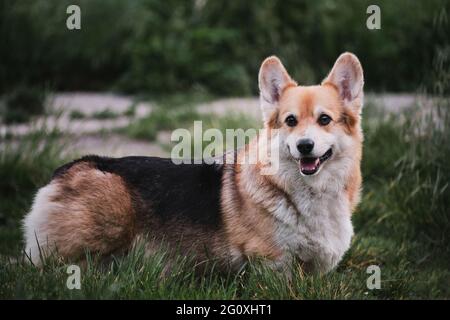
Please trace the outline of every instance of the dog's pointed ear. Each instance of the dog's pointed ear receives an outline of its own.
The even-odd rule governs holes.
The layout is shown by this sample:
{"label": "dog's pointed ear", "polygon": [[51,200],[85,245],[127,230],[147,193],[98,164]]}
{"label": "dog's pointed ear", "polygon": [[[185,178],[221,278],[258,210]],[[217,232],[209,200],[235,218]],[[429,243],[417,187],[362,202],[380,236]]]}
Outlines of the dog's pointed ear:
{"label": "dog's pointed ear", "polygon": [[297,86],[296,82],[292,80],[280,60],[276,56],[272,56],[265,59],[260,67],[259,76],[259,83],[261,107],[264,121],[268,120],[274,111],[277,109],[279,100],[284,89],[288,86]]}
{"label": "dog's pointed ear", "polygon": [[346,52],[340,55],[328,76],[323,80],[322,85],[327,84],[331,84],[338,90],[339,94],[345,105],[351,105],[361,109],[362,104],[364,79],[362,67],[358,59],[354,54]]}

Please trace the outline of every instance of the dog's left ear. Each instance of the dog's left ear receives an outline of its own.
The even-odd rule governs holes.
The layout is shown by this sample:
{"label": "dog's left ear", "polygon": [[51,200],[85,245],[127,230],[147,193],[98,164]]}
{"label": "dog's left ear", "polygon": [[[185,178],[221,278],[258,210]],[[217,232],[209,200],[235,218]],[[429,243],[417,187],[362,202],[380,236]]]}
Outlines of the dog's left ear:
{"label": "dog's left ear", "polygon": [[327,84],[333,85],[338,91],[345,105],[349,105],[359,109],[362,107],[364,79],[362,67],[358,59],[354,54],[346,52],[340,55],[328,76],[323,80],[322,85]]}
{"label": "dog's left ear", "polygon": [[279,100],[284,89],[289,86],[296,86],[297,84],[289,75],[280,60],[276,56],[272,56],[265,59],[260,68],[259,75],[259,83],[261,107],[264,121],[267,121],[278,107]]}

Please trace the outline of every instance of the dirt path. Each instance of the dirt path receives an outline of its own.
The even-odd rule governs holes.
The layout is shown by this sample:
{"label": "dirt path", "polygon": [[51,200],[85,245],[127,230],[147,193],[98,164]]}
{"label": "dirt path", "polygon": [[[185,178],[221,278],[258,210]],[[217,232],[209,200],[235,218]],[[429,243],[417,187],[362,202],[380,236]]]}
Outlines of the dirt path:
{"label": "dirt path", "polygon": [[104,134],[100,135],[85,135],[74,137],[71,146],[79,155],[84,155],[93,154],[103,156],[119,157],[128,156],[152,156],[163,157],[168,156],[168,152],[158,143],[135,140],[122,135],[114,134]]}
{"label": "dirt path", "polygon": [[[0,136],[4,136],[7,132],[19,137],[45,125],[47,129],[56,128],[62,132],[71,134],[73,142],[71,146],[80,154],[96,154],[113,156],[142,155],[167,156],[168,152],[162,148],[160,144],[170,142],[170,133],[160,133],[156,142],[139,141],[114,133],[114,129],[125,127],[132,122],[149,115],[153,107],[151,103],[137,102],[131,96],[124,96],[107,93],[92,93],[75,92],[71,93],[56,93],[48,101],[47,109],[51,115],[36,119],[32,123],[6,126],[0,124]],[[260,118],[259,100],[255,97],[221,99],[197,105],[197,111],[205,113],[213,113],[219,116],[223,116],[232,113],[244,113],[252,117]],[[380,109],[389,112],[403,113],[408,107],[418,103],[426,106],[427,102],[424,97],[408,94],[368,94],[365,99],[367,107]],[[94,116],[106,110],[116,115],[112,118],[102,119]],[[86,117],[82,119],[76,119],[70,115],[74,112],[81,113]],[[133,116],[124,116],[131,107],[135,108]]]}
{"label": "dirt path", "polygon": [[[89,93],[83,93],[75,92],[73,93],[61,93],[55,94],[49,97],[46,108],[48,115],[44,117],[35,118],[31,123],[8,125],[0,125],[0,135],[3,136],[7,132],[15,136],[21,136],[44,126],[49,130],[57,129],[60,131],[76,135],[87,134],[92,134],[100,131],[111,130],[127,126],[130,122],[140,118],[146,117],[152,111],[152,105],[148,103],[136,102],[130,97],[111,94]],[[105,119],[95,118],[95,115],[106,111],[113,115]],[[135,116],[131,117],[123,115],[133,106]],[[77,119],[72,116],[73,111],[83,116],[85,118]]]}

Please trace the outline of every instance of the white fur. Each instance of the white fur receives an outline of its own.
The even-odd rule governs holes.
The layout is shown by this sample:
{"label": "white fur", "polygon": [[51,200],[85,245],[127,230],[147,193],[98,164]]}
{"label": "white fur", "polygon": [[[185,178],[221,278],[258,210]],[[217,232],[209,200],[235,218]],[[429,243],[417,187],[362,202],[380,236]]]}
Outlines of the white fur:
{"label": "white fur", "polygon": [[339,173],[337,177],[332,177],[329,170],[335,173],[348,171],[347,161],[343,159],[334,164],[334,168],[325,168],[319,175],[312,177],[306,177],[300,176],[298,167],[281,165],[284,170],[279,174],[284,177],[286,190],[294,190],[290,194],[297,208],[290,208],[287,203],[280,206],[273,214],[277,217],[279,222],[277,228],[276,236],[278,244],[285,249],[286,255],[296,255],[304,262],[312,264],[315,271],[324,272],[329,271],[335,267],[349,247],[353,233],[350,204],[348,200],[344,195],[344,185]]}
{"label": "white fur", "polygon": [[41,253],[45,254],[49,239],[48,240],[47,226],[49,215],[49,213],[58,210],[58,204],[51,201],[51,198],[57,194],[57,186],[55,183],[51,183],[39,190],[35,197],[31,211],[25,216],[23,223],[25,242],[25,252],[32,262],[36,264],[40,262]]}
{"label": "white fur", "polygon": [[[289,262],[293,255],[311,266],[313,271],[322,272],[328,272],[336,266],[350,246],[353,230],[351,219],[351,205],[345,194],[345,183],[352,172],[355,161],[353,152],[356,142],[339,128],[329,134],[324,130],[317,129],[312,125],[306,129],[302,135],[286,135],[282,129],[274,132],[280,136],[280,144],[271,144],[271,149],[278,148],[279,157],[277,166],[276,179],[290,195],[291,199],[295,204],[295,209],[285,198],[280,198],[280,202],[269,209],[276,219],[275,234],[277,245],[283,248],[285,254],[278,264],[282,266]],[[296,143],[301,138],[310,138],[315,141],[314,156],[322,156],[331,146],[334,155],[320,166],[320,173],[310,176],[302,176],[299,169],[298,160],[300,156],[297,152]]]}

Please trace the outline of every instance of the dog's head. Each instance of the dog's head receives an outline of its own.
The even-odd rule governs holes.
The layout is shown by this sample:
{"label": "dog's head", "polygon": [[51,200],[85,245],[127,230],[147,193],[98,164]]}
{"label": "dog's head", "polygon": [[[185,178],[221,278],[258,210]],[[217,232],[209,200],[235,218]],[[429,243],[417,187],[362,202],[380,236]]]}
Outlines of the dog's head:
{"label": "dog's head", "polygon": [[[280,138],[280,157],[295,162],[301,175],[306,176],[318,175],[326,167],[333,168],[333,162],[345,163],[345,159],[355,160],[360,159],[362,136],[360,124],[360,117],[363,99],[363,70],[357,57],[350,53],[344,53],[337,60],[329,75],[324,79],[321,85],[313,86],[299,86],[289,75],[280,61],[277,57],[269,57],[262,64],[259,74],[259,82],[261,105],[266,128],[271,130],[275,129]],[[338,170],[342,166],[334,168]]]}

